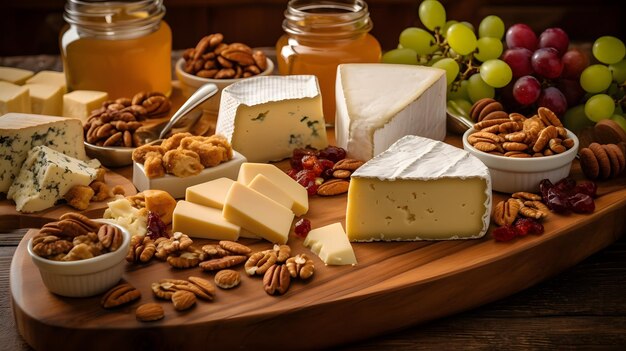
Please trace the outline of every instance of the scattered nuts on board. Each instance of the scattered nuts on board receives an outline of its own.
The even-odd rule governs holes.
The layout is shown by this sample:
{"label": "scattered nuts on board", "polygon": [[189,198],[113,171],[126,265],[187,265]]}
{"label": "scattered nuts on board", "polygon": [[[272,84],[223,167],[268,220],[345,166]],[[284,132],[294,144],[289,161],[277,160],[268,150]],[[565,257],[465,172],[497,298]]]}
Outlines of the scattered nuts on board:
{"label": "scattered nuts on board", "polygon": [[204,271],[214,271],[223,269],[235,266],[244,262],[247,260],[247,256],[243,255],[232,255],[218,258],[214,258],[206,261],[204,261],[199,264],[200,268]]}
{"label": "scattered nuts on board", "polygon": [[137,235],[132,237],[131,238],[130,245],[128,254],[126,258],[127,262],[141,263],[145,263],[149,261],[154,255],[156,251],[156,247],[154,241],[148,236],[143,236]]}
{"label": "scattered nuts on board", "polygon": [[249,255],[252,251],[250,248],[242,244],[232,241],[227,241],[223,240],[219,242],[219,246],[223,249],[229,251],[234,254],[239,255]]}
{"label": "scattered nuts on board", "polygon": [[178,311],[186,310],[190,308],[195,305],[196,301],[196,295],[190,291],[182,290],[178,290],[172,294],[171,299],[175,309]]}
{"label": "scattered nuts on board", "polygon": [[268,251],[257,252],[251,255],[246,262],[244,266],[245,273],[251,276],[256,275],[263,275],[271,266],[275,264],[277,260],[277,256],[274,250],[266,250]]}
{"label": "scattered nuts on board", "polygon": [[270,295],[281,295],[287,292],[289,288],[291,280],[290,273],[286,265],[279,265],[275,264],[268,269],[264,275],[263,280],[263,286],[265,291]]}
{"label": "scattered nuts on board", "polygon": [[147,303],[139,306],[136,310],[136,318],[140,321],[146,322],[151,321],[155,321],[164,318],[164,311],[162,306],[156,303]]}
{"label": "scattered nuts on board", "polygon": [[296,256],[289,258],[286,262],[286,266],[292,278],[299,278],[305,280],[310,278],[314,273],[314,269],[315,269],[313,260],[309,258],[306,254],[300,254]]}
{"label": "scattered nuts on board", "polygon": [[121,305],[127,304],[141,298],[141,292],[131,285],[127,283],[123,283],[112,288],[102,297],[101,302],[102,307],[106,309],[111,308],[117,307]]}

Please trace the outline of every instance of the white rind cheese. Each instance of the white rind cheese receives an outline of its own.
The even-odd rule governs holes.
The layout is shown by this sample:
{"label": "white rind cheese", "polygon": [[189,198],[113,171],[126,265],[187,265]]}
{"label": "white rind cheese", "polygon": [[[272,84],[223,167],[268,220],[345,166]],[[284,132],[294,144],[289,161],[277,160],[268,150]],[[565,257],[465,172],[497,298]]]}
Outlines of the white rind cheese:
{"label": "white rind cheese", "polygon": [[491,181],[488,169],[480,160],[465,151],[441,142],[415,136],[406,136],[395,143],[386,151],[367,162],[351,175],[346,216],[346,231],[350,241],[375,241],[465,239],[482,237],[488,229],[492,202]]}
{"label": "white rind cheese", "polygon": [[246,79],[228,86],[222,91],[219,114],[215,132],[225,136],[236,150],[243,154],[251,162],[260,162],[277,161],[290,157],[295,148],[313,147],[320,150],[328,145],[319,87],[316,76],[297,75],[293,76],[265,76]]}
{"label": "white rind cheese", "polygon": [[355,265],[357,260],[352,247],[340,223],[334,223],[329,225],[311,230],[307,235],[303,244],[311,249],[311,251],[318,255],[323,262],[328,265]]}
{"label": "white rind cheese", "polygon": [[446,84],[445,71],[436,68],[420,66],[388,64],[342,64],[337,68],[336,89],[336,103],[337,107],[335,132],[337,145],[346,149],[350,157],[366,161],[385,150],[396,141],[406,135],[416,135],[442,141],[446,133]]}
{"label": "white rind cheese", "polygon": [[72,157],[83,160],[87,160],[83,142],[83,129],[80,121],[76,119],[15,113],[10,113],[0,117],[0,193],[6,193],[19,171],[30,150],[36,146],[43,145]]}
{"label": "white rind cheese", "polygon": [[53,206],[72,186],[79,185],[87,186],[97,177],[98,169],[91,166],[99,166],[99,163],[88,163],[65,155],[45,146],[37,146],[30,151],[17,177],[9,189],[6,197],[15,201],[17,211],[29,213],[43,210]]}

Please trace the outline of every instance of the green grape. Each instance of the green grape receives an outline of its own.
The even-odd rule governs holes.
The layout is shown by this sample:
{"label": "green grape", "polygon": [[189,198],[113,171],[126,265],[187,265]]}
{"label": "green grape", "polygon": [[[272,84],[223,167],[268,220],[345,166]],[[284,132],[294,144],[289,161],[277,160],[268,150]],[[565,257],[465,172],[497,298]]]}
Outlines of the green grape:
{"label": "green grape", "polygon": [[456,104],[457,108],[461,112],[463,117],[469,118],[469,113],[473,105],[473,104],[466,100],[462,99],[457,99],[455,100],[450,100]]}
{"label": "green grape", "polygon": [[614,114],[615,108],[615,104],[613,100],[609,95],[603,94],[599,94],[591,97],[585,104],[584,110],[587,117],[594,122],[598,122],[604,119],[608,119]]}
{"label": "green grape", "polygon": [[592,93],[598,93],[603,91],[607,89],[611,83],[612,79],[611,73],[608,67],[600,64],[596,64],[588,67],[581,73],[580,80],[581,87],[587,92]]}
{"label": "green grape", "polygon": [[615,122],[626,132],[626,118],[624,118],[624,116],[617,114],[615,114],[609,118]]}
{"label": "green grape", "polygon": [[612,75],[614,81],[620,84],[626,83],[626,60],[622,60],[622,61],[612,64],[609,65],[609,70],[611,71]]}
{"label": "green grape", "polygon": [[449,86],[448,85],[447,98],[450,100],[470,100],[467,89],[468,84],[468,80],[463,80],[458,83],[455,83]]}
{"label": "green grape", "polygon": [[462,23],[459,23],[451,25],[447,32],[447,39],[450,46],[455,52],[461,55],[466,55],[470,53],[476,49],[477,40],[474,32]]}
{"label": "green grape", "polygon": [[463,22],[459,22],[464,25],[468,28],[474,33],[475,32],[475,28],[474,27],[470,22],[464,21]]}
{"label": "green grape", "polygon": [[511,81],[512,77],[512,71],[510,67],[504,61],[496,59],[492,59],[484,62],[480,67],[480,75],[483,81],[491,86],[495,88],[501,88],[507,85]]}
{"label": "green grape", "polygon": [[444,58],[432,64],[432,67],[443,69],[446,71],[446,80],[448,86],[455,80],[459,73],[460,69],[458,63],[454,59],[450,58]]}
{"label": "green grape", "polygon": [[417,65],[417,53],[411,49],[404,48],[402,49],[394,49],[387,52],[382,56],[382,62],[385,63],[406,64]]}
{"label": "green grape", "polygon": [[427,61],[426,66],[433,66],[435,63],[444,58],[443,56],[439,55],[434,55],[430,58],[431,59]]}
{"label": "green grape", "polygon": [[451,20],[447,21],[443,28],[442,27],[441,33],[444,38],[447,37],[447,31],[451,25],[458,23],[459,22],[454,20]]}
{"label": "green grape", "polygon": [[474,55],[475,58],[482,62],[484,62],[491,59],[495,59],[499,58],[503,51],[503,47],[502,42],[498,39],[490,37],[483,37],[477,40],[477,50]]}
{"label": "green grape", "polygon": [[607,64],[613,64],[618,62],[622,60],[626,54],[626,48],[623,42],[619,39],[615,37],[611,36],[604,36],[597,39],[594,43],[592,49],[593,54],[596,59],[601,62]]}
{"label": "green grape", "polygon": [[423,29],[414,27],[409,27],[402,31],[399,37],[399,41],[403,48],[407,48],[412,49],[419,55],[425,55],[430,54],[437,50],[437,46],[434,45],[435,39],[432,34]]}
{"label": "green grape", "polygon": [[578,105],[567,110],[562,119],[562,122],[565,127],[566,128],[574,132],[579,131],[586,127],[592,127],[595,123],[588,119],[584,111],[585,107],[584,105]]}
{"label": "green grape", "polygon": [[425,0],[420,4],[418,12],[421,21],[427,29],[434,32],[436,28],[443,28],[446,22],[446,14],[444,6],[440,2],[436,0]]}
{"label": "green grape", "polygon": [[469,78],[467,88],[468,94],[472,103],[474,103],[479,100],[483,98],[494,98],[495,94],[495,89],[483,81],[479,73],[476,73]]}
{"label": "green grape", "polygon": [[480,38],[488,37],[497,39],[501,40],[503,36],[505,31],[505,27],[504,23],[500,17],[493,15],[489,15],[482,20],[479,25],[478,33]]}

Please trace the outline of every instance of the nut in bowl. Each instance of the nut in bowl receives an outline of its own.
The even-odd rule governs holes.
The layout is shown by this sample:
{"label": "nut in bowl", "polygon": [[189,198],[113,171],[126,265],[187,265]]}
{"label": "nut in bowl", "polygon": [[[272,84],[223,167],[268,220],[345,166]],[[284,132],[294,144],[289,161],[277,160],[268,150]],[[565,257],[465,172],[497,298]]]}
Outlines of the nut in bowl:
{"label": "nut in bowl", "polygon": [[[61,221],[54,223],[65,221],[74,223],[87,221],[89,223],[105,224],[109,226],[97,234],[91,233],[74,237],[73,241],[82,236],[86,238],[90,236],[97,235],[100,239],[99,245],[109,246],[110,250],[105,250],[99,255],[93,255],[89,251],[82,260],[78,252],[74,253],[70,250],[64,256],[75,255],[67,260],[56,260],[52,258],[41,257],[41,247],[34,243],[37,237],[46,236],[48,241],[63,238],[57,231],[66,230],[64,226],[46,225],[36,237],[30,239],[27,246],[28,253],[39,270],[45,286],[52,292],[59,295],[69,297],[85,297],[97,295],[104,292],[119,282],[123,274],[130,241],[130,235],[128,231],[119,225],[105,219],[89,220],[73,213],[61,216]],[[56,253],[49,251],[58,249],[62,252],[68,251],[70,244],[73,248],[82,247],[88,247],[83,242],[75,245],[66,240],[57,240],[61,243],[67,242],[65,249],[57,244],[55,249],[49,248],[44,248],[47,253]],[[118,233],[117,237],[111,237],[111,231]]]}

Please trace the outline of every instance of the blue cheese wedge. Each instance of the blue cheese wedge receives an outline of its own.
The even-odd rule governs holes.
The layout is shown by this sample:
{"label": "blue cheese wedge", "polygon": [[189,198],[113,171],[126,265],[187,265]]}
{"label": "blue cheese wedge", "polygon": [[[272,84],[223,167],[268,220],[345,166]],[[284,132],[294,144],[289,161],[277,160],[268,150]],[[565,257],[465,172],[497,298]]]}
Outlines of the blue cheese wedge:
{"label": "blue cheese wedge", "polygon": [[249,162],[264,162],[281,160],[290,157],[294,148],[312,147],[320,150],[328,145],[320,91],[316,77],[307,75],[296,75],[292,76],[265,76],[246,79],[226,87],[222,92],[218,119],[215,133],[226,136],[233,148],[243,154]]}
{"label": "blue cheese wedge", "polygon": [[16,178],[29,151],[36,146],[43,145],[67,155],[82,160],[87,160],[83,142],[83,129],[80,121],[76,119],[16,113],[10,113],[0,117],[0,193],[6,193],[12,183]]}
{"label": "blue cheese wedge", "polygon": [[30,151],[17,177],[9,189],[6,197],[15,201],[17,211],[28,213],[40,211],[54,206],[57,201],[61,199],[70,188],[76,185],[89,185],[97,176],[99,163],[96,159],[88,163],[68,156],[45,146],[37,146]]}
{"label": "blue cheese wedge", "polygon": [[491,178],[487,167],[478,159],[467,152],[442,142],[416,136],[406,136],[395,143],[387,150],[367,162],[351,175],[346,216],[346,231],[350,241],[395,241],[461,239],[479,238],[485,234],[489,226],[492,198]]}

